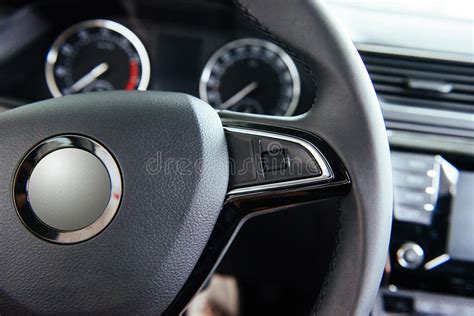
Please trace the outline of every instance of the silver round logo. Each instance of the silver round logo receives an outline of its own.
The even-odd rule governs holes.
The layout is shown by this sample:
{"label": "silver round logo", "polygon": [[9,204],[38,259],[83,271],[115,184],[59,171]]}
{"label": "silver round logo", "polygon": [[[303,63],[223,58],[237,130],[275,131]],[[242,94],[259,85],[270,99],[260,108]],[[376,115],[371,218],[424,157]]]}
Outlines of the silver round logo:
{"label": "silver round logo", "polygon": [[122,195],[122,182],[119,168],[110,153],[100,144],[86,137],[73,135],[65,135],[49,139],[41,143],[28,153],[21,163],[16,173],[14,187],[14,200],[18,215],[25,226],[34,234],[49,241],[64,244],[75,243],[89,239],[104,230],[114,217],[119,207]]}

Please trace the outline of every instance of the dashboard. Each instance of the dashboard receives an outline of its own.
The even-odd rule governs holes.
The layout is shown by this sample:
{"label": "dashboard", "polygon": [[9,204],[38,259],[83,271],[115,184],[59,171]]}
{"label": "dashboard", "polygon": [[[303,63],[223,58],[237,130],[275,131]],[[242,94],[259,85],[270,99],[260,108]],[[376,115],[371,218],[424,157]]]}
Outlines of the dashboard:
{"label": "dashboard", "polygon": [[[26,30],[19,28],[18,33],[29,32],[33,27],[35,34],[29,34],[30,41],[23,43],[11,43],[16,54],[7,58],[0,57],[0,80],[5,83],[0,89],[0,94],[4,99],[3,105],[28,103],[47,98],[76,93],[113,90],[147,90],[184,92],[203,99],[217,109],[261,114],[290,116],[306,112],[311,106],[314,99],[311,76],[283,49],[263,37],[261,33],[232,12],[229,5],[210,2],[184,2],[187,6],[162,2],[148,6],[138,6],[140,18],[131,17],[125,8],[113,7],[114,15],[106,5],[107,14],[100,14],[100,7],[92,14],[82,6],[72,7],[66,13],[62,10],[59,19],[44,18],[44,15],[54,15],[58,8],[54,3],[38,7],[27,12],[21,11],[10,16],[4,24],[15,25],[15,19],[25,19],[25,14],[33,24]],[[206,15],[204,19],[189,18],[195,9]],[[159,15],[151,17],[145,15],[151,13]]]}
{"label": "dashboard", "polygon": [[[184,92],[202,99],[217,109],[262,114],[288,116],[303,114],[310,109],[315,101],[315,75],[285,47],[279,46],[234,11],[230,1],[181,1],[102,1],[98,5],[88,1],[70,1],[66,8],[58,1],[44,1],[29,5],[23,1],[8,1],[0,7],[0,108],[5,110],[44,99],[69,94],[120,89]],[[424,26],[417,28],[418,15],[399,15],[332,1],[331,7],[346,25],[366,66],[380,100],[391,148],[394,177],[395,199],[392,236],[386,271],[374,315],[397,313],[447,314],[474,314],[474,244],[472,235],[474,218],[474,58],[472,38],[461,42],[458,37],[472,34],[472,21],[459,19],[435,19],[424,17]],[[382,27],[381,20],[401,26],[395,31]]]}

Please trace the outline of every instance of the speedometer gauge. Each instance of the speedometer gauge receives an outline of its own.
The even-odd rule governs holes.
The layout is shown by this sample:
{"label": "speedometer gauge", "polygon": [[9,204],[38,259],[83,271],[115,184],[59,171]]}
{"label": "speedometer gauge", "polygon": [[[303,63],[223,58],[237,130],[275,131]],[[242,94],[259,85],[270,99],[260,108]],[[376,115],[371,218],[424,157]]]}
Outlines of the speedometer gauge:
{"label": "speedometer gauge", "polygon": [[53,44],[47,56],[46,70],[46,79],[48,87],[54,97],[83,92],[117,90],[146,90],[150,79],[150,61],[144,45],[134,33],[124,26],[115,22],[106,20],[90,20],[72,26],[62,33]]}
{"label": "speedometer gauge", "polygon": [[207,63],[201,77],[199,93],[201,98],[217,109],[262,114],[288,116],[293,114],[297,106],[300,95],[300,78],[294,62],[284,50],[273,43],[259,39],[245,38],[228,43],[216,52]]}

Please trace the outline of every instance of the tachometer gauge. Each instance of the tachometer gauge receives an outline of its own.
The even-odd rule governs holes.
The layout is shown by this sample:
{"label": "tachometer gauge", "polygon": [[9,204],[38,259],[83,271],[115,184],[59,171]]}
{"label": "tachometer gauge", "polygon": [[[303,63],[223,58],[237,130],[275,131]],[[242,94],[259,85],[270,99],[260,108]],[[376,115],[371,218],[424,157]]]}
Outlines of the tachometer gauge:
{"label": "tachometer gauge", "polygon": [[262,114],[288,116],[293,114],[297,106],[300,95],[300,78],[296,67],[292,59],[283,49],[272,43],[261,39],[245,38],[228,43],[217,51],[209,60],[206,65],[201,77],[199,90],[201,98],[217,109]]}
{"label": "tachometer gauge", "polygon": [[150,79],[150,61],[144,45],[134,33],[124,26],[115,22],[106,20],[90,20],[72,26],[62,33],[53,44],[48,54],[45,72],[48,87],[54,97],[83,92],[115,90],[146,90]]}

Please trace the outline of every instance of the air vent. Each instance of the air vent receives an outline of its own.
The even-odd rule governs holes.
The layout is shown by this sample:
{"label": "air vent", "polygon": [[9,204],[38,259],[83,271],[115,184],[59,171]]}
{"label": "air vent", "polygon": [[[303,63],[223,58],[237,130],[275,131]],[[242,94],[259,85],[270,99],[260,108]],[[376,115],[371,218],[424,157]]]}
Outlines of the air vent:
{"label": "air vent", "polygon": [[360,53],[369,73],[379,97],[384,101],[397,104],[446,109],[460,111],[474,111],[474,63],[453,62],[430,59],[410,57],[379,53],[360,51]]}

